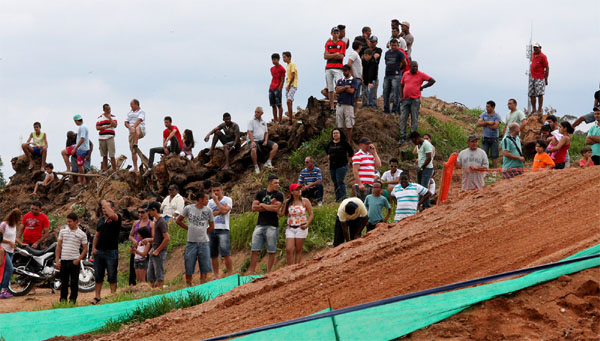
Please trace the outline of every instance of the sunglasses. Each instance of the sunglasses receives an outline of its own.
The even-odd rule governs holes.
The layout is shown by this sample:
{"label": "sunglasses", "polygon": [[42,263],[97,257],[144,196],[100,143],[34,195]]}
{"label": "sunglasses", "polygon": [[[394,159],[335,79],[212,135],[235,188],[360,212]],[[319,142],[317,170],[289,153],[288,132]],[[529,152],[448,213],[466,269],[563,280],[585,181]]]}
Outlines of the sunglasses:
{"label": "sunglasses", "polygon": [[137,212],[140,214],[143,214],[148,212],[146,210],[142,210]]}

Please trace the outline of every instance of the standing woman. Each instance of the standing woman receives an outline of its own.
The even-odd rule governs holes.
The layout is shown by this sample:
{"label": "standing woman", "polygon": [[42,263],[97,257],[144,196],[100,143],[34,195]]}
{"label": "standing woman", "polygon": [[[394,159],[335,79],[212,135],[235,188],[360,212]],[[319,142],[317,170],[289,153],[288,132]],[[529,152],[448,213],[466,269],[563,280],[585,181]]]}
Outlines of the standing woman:
{"label": "standing woman", "polygon": [[12,276],[13,268],[12,261],[14,254],[17,241],[16,237],[18,234],[18,229],[22,228],[21,222],[22,212],[17,208],[12,210],[0,224],[0,231],[4,236],[1,246],[5,250],[6,258],[3,275],[4,276],[0,276],[2,278],[0,286],[0,299],[4,299],[11,298],[13,295],[8,290],[8,286]]}
{"label": "standing woman", "polygon": [[291,184],[289,188],[291,195],[281,207],[279,211],[279,216],[288,216],[285,236],[286,238],[286,252],[288,265],[300,263],[302,256],[302,250],[304,242],[308,234],[308,227],[313,219],[313,213],[312,206],[309,199],[301,197],[301,185],[297,184]]}
{"label": "standing woman", "polygon": [[[137,249],[141,240],[139,237],[138,231],[141,227],[145,227],[150,230],[151,238],[153,237],[152,234],[154,222],[150,218],[148,212],[148,204],[146,203],[141,206],[138,210],[138,214],[139,220],[135,221],[130,232],[129,239],[132,243],[133,248]],[[130,254],[130,268],[129,285],[136,285],[136,273],[134,264],[135,262],[135,254]]]}
{"label": "standing woman", "polygon": [[571,135],[574,131],[574,129],[568,121],[562,121],[559,126],[559,133],[563,135],[559,142],[555,145],[548,148],[548,152],[551,153],[556,152],[555,154],[551,154],[552,158],[555,163],[555,169],[565,169],[566,156],[571,143],[570,133]]}
{"label": "standing woman", "polygon": [[328,156],[330,164],[330,174],[335,190],[336,202],[340,202],[346,198],[346,191],[345,178],[348,168],[348,166],[354,153],[352,148],[348,142],[341,129],[335,127],[332,131],[332,139],[326,147],[326,152]]}

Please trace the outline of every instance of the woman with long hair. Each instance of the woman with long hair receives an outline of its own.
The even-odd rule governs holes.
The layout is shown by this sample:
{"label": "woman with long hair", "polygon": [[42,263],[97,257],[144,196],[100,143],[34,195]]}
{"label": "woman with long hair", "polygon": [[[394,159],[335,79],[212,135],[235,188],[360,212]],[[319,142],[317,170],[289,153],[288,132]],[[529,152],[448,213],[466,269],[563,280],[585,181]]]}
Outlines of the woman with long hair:
{"label": "woman with long hair", "polygon": [[328,156],[330,165],[329,164],[331,178],[334,185],[336,200],[336,202],[340,202],[346,198],[346,192],[345,177],[352,157],[354,153],[341,128],[334,128],[332,131],[332,139],[326,147],[326,152]]}
{"label": "woman with long hair", "polygon": [[22,227],[21,223],[22,213],[17,207],[10,212],[0,224],[0,231],[4,236],[1,246],[5,250],[6,257],[3,275],[0,285],[0,299],[5,299],[10,298],[13,296],[8,290],[8,285],[12,276],[13,268],[12,261],[17,243],[19,243],[16,237]]}
{"label": "woman with long hair", "polygon": [[548,152],[552,154],[550,154],[555,164],[555,169],[564,169],[566,161],[566,156],[571,143],[571,139],[570,135],[574,133],[574,129],[568,121],[562,121],[559,125],[559,132],[562,136],[559,142],[555,135],[552,140],[551,146],[548,147]]}
{"label": "woman with long hair", "polygon": [[193,133],[190,129],[185,129],[184,131],[183,138],[183,142],[182,150],[180,154],[180,156],[186,157],[189,160],[193,160],[193,154],[192,149],[194,148],[195,144],[194,140]]}
{"label": "woman with long hair", "polygon": [[[133,248],[137,249],[141,240],[139,236],[138,231],[140,228],[145,227],[149,229],[151,234],[152,234],[154,222],[151,219],[148,213],[148,205],[147,203],[138,208],[138,215],[139,219],[134,222],[131,229],[129,237]],[[129,285],[136,285],[135,257],[135,254],[130,254],[130,268]]]}
{"label": "woman with long hair", "polygon": [[302,256],[302,250],[304,242],[308,234],[308,228],[313,219],[313,213],[312,206],[309,199],[302,197],[301,192],[301,185],[297,184],[292,184],[289,186],[290,196],[281,207],[278,214],[287,217],[286,236],[286,252],[288,265],[300,263]]}

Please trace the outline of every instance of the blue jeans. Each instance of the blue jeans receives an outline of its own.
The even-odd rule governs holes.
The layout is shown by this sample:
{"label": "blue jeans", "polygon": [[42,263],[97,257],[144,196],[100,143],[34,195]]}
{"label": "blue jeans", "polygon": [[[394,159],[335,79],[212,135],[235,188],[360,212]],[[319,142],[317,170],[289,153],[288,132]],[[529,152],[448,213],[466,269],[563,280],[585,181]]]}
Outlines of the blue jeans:
{"label": "blue jeans", "polygon": [[400,126],[400,136],[402,140],[405,140],[407,135],[407,121],[410,112],[411,124],[411,132],[417,132],[418,126],[418,115],[420,107],[420,98],[416,99],[411,98],[407,98],[403,100],[401,105]]}
{"label": "blue jeans", "polygon": [[332,181],[334,185],[335,194],[336,198],[336,202],[341,201],[346,198],[346,187],[344,182],[347,171],[347,165],[339,168],[334,169],[330,169],[330,173]]}
{"label": "blue jeans", "polygon": [[204,274],[212,272],[212,268],[210,258],[210,242],[187,242],[184,255],[185,275],[193,275],[195,269],[196,261],[198,262],[200,273]]}
{"label": "blue jeans", "polygon": [[277,249],[278,226],[257,225],[254,230],[252,235],[251,248],[252,251],[261,251],[266,242],[267,248],[267,253],[275,253]]}
{"label": "blue jeans", "polygon": [[0,289],[4,290],[8,288],[8,285],[12,276],[13,270],[14,270],[13,266],[12,261],[14,254],[15,253],[11,253],[7,252],[4,254],[6,254],[5,267],[2,281],[0,285]]}
{"label": "blue jeans", "polygon": [[384,108],[384,112],[389,113],[390,111],[390,101],[392,104],[392,112],[397,112],[398,110],[399,96],[398,96],[400,85],[401,79],[401,75],[395,75],[391,76],[385,76],[384,80],[383,89]]}
{"label": "blue jeans", "polygon": [[110,283],[117,283],[118,254],[118,250],[97,250],[96,254],[94,258],[94,267],[95,273],[96,283],[103,283],[104,279],[105,271],[107,274],[109,284]]}
{"label": "blue jeans", "polygon": [[[429,184],[432,177],[433,176],[434,168],[425,168],[421,173],[417,173],[417,181],[419,184],[427,189],[429,188]],[[431,207],[429,199],[426,199],[423,203],[423,207],[424,209],[429,208]]]}
{"label": "blue jeans", "polygon": [[214,229],[210,234],[209,239],[210,237],[210,258],[218,258],[220,250],[221,257],[225,257],[230,256],[230,231],[225,229]]}
{"label": "blue jeans", "polygon": [[362,88],[361,93],[362,91],[361,97],[362,95],[362,107],[366,107],[368,106],[372,107],[376,107],[376,102],[375,104],[376,96],[376,92],[378,83],[376,80],[369,84],[373,84],[373,88],[368,87],[369,83],[363,83],[361,86]]}

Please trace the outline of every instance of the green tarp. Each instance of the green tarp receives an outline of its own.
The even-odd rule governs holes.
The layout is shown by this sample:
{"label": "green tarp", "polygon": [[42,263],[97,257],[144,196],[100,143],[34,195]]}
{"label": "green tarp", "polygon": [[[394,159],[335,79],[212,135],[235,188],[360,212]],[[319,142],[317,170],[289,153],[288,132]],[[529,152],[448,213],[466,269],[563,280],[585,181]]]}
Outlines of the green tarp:
{"label": "green tarp", "polygon": [[11,313],[0,314],[0,334],[6,341],[19,340],[42,340],[60,335],[71,336],[87,333],[102,328],[109,318],[116,319],[132,311],[138,306],[164,298],[175,298],[185,294],[189,291],[197,292],[206,295],[211,299],[250,281],[258,276],[239,277],[239,273],[222,279],[213,281],[194,287],[184,289],[160,295],[134,300],[108,304],[94,305],[73,308]]}
{"label": "green tarp", "polygon": [[[592,267],[600,266],[600,257],[538,271],[519,278],[433,295],[425,296],[371,308],[335,316],[339,340],[389,340],[397,338],[442,320],[480,302],[558,278],[559,276],[574,273]],[[331,317],[262,332],[253,334],[240,338],[244,340],[336,340]],[[600,244],[567,258],[567,259],[600,253]]]}

